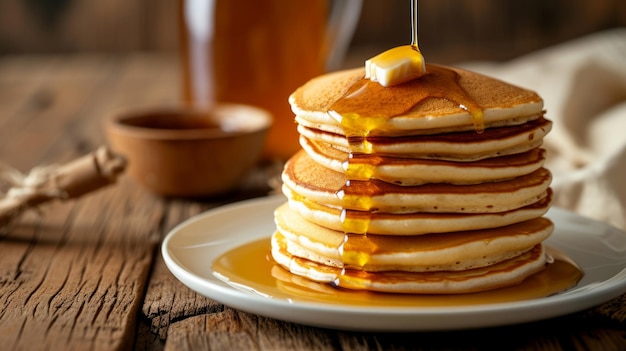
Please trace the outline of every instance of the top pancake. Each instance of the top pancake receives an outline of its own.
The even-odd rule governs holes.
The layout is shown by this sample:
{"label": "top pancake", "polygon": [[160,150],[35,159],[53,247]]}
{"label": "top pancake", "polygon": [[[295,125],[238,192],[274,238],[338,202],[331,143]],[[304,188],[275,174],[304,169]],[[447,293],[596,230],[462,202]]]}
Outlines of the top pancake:
{"label": "top pancake", "polygon": [[[447,97],[428,97],[405,111],[388,109],[403,105],[407,106],[407,100],[417,92],[425,90],[425,80],[421,78],[398,86],[383,88],[376,83],[367,86],[368,93],[350,113],[365,117],[384,117],[375,128],[370,128],[369,135],[405,135],[454,131],[471,130],[475,128],[475,118],[457,102],[453,102]],[[539,95],[534,92],[485,76],[456,68],[442,68],[441,66],[427,65],[428,75],[441,69],[454,73],[458,86],[466,95],[468,102],[474,102],[482,108],[485,127],[521,124],[539,117],[543,114],[543,102]],[[320,76],[311,80],[296,90],[289,99],[298,123],[307,127],[344,135],[345,117],[348,113],[328,113],[336,107],[335,103],[344,97],[355,84],[360,84],[364,78],[363,68],[336,72]],[[387,112],[392,115],[384,116]]]}

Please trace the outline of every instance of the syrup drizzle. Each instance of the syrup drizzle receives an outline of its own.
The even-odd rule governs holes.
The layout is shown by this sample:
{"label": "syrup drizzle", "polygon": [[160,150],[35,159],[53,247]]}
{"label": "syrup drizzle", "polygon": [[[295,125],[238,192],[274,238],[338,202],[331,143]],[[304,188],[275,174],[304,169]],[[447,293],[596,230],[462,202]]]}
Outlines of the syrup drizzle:
{"label": "syrup drizzle", "polygon": [[[343,166],[347,183],[336,193],[342,204],[341,218],[345,239],[338,251],[346,253],[344,246],[348,245],[353,235],[367,235],[371,220],[369,214],[373,205],[371,194],[357,193],[351,185],[356,181],[370,182],[374,178],[377,167],[383,162],[383,158],[374,154],[372,146],[368,139],[373,133],[384,131],[389,120],[394,117],[407,114],[419,104],[430,98],[444,99],[453,103],[462,110],[471,114],[475,131],[481,134],[484,130],[484,119],[482,107],[470,97],[459,83],[460,76],[454,70],[435,65],[426,65],[427,73],[417,79],[391,87],[384,87],[376,82],[363,78],[354,83],[345,94],[332,105],[328,113],[341,123],[349,145],[349,155]],[[411,17],[412,23],[412,42],[394,53],[410,57],[417,53],[420,60],[423,59],[419,50],[417,37],[418,25],[418,17],[417,0],[413,0]],[[352,262],[366,263],[369,255],[365,252],[355,259],[352,255],[342,254]],[[347,208],[358,208],[366,211],[351,210]]]}
{"label": "syrup drizzle", "polygon": [[[417,105],[429,98],[439,98],[453,102],[461,109],[470,113],[473,118],[474,127],[477,133],[482,133],[484,129],[483,108],[471,98],[459,84],[459,74],[450,69],[434,65],[427,65],[427,73],[418,79],[394,87],[383,87],[379,84],[364,78],[353,84],[345,95],[333,104],[329,113],[341,116],[341,123],[349,143],[349,155],[343,166],[347,183],[335,194],[340,198],[342,205],[341,217],[343,230],[346,235],[344,243],[339,249],[342,254],[346,251],[344,247],[349,242],[352,234],[366,235],[371,221],[369,214],[372,207],[371,195],[356,192],[351,185],[355,181],[370,182],[375,175],[376,167],[383,162],[383,158],[372,153],[368,137],[374,131],[384,130],[384,126],[390,118],[407,113]],[[366,252],[356,259],[351,261],[366,263],[369,259]],[[360,208],[368,211],[355,211],[347,208]],[[385,101],[385,103],[372,103],[372,101]]]}

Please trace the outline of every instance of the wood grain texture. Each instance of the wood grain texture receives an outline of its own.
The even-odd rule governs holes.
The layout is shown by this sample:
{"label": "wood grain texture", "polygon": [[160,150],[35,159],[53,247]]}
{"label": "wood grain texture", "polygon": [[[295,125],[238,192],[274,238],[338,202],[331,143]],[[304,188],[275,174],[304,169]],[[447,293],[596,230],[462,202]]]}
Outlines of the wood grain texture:
{"label": "wood grain texture", "polygon": [[[137,342],[138,349],[153,350],[162,348],[167,337],[170,325],[194,316],[207,314],[218,313],[224,310],[224,306],[210,299],[201,296],[185,286],[173,276],[167,268],[159,251],[155,258],[154,265],[148,284],[144,302],[141,310],[140,327],[149,332],[141,335]],[[250,196],[258,196],[258,191],[263,191],[263,184],[256,183],[244,193],[238,194],[233,194],[227,198],[223,198],[200,202],[196,201],[172,200],[168,202],[168,210],[164,219],[162,236],[164,236],[177,225],[200,213],[227,203],[244,200]],[[252,187],[258,190],[252,192]]]}
{"label": "wood grain texture", "polygon": [[[175,279],[165,266],[160,253],[161,240],[176,225],[197,214],[224,204],[267,193],[267,179],[278,171],[275,164],[254,173],[244,191],[217,199],[193,200],[166,199],[151,194],[124,177],[116,184],[74,201],[48,203],[26,214],[9,227],[0,228],[0,350],[235,350],[487,350],[500,349],[557,351],[562,350],[626,350],[626,329],[623,312],[624,296],[591,310],[546,321],[496,328],[438,333],[364,333],[323,329],[284,322],[231,309],[195,293]],[[175,58],[169,56],[134,54],[118,57],[102,55],[0,57],[0,160],[24,172],[39,164],[64,163],[93,150],[103,143],[102,121],[112,111],[121,107],[172,101],[178,97],[178,69]],[[493,346],[494,335],[507,344]]]}
{"label": "wood grain texture", "polygon": [[[160,340],[165,340],[170,323],[192,316],[222,310],[222,305],[201,296],[190,290],[177,280],[169,271],[165,265],[160,253],[155,261],[154,269],[148,286],[142,310],[143,315],[150,321],[150,330],[159,336]],[[166,233],[179,223],[201,212],[211,206],[191,203],[185,203],[180,201],[171,205],[164,227]]]}
{"label": "wood grain texture", "polygon": [[[136,322],[162,229],[166,202],[153,196],[124,178],[117,184],[75,201],[49,203],[41,206],[38,211],[30,211],[9,227],[1,229],[0,252],[0,344],[7,349],[112,350],[131,348],[135,338]],[[103,143],[102,119],[112,109],[123,103],[159,100],[177,90],[161,80],[175,78],[176,65],[165,65],[171,70],[160,69],[161,75],[155,75],[151,60],[132,56],[121,58],[93,55],[79,59],[64,56],[3,58],[0,62],[0,146],[0,160],[25,173],[37,165],[63,163],[92,150]]]}
{"label": "wood grain texture", "polygon": [[323,332],[314,328],[279,321],[242,312],[226,307],[223,311],[210,314],[191,317],[171,325],[165,349],[166,351],[177,350],[196,350],[201,349],[218,350],[335,350],[337,345],[336,340],[332,333]]}
{"label": "wood grain texture", "polygon": [[[48,208],[42,216],[17,222],[0,244],[0,254],[3,258],[0,287],[1,304],[0,325],[2,344],[14,349],[33,349],[33,344],[52,349],[63,349],[71,345],[71,349],[123,349],[132,345],[136,317],[158,239],[158,228],[164,207],[153,201],[153,206],[119,206],[120,202],[130,204],[141,196],[131,188],[123,193],[111,188],[72,204],[63,204]],[[5,264],[5,260],[12,260],[15,264]],[[123,201],[119,200],[120,195],[127,198]]]}
{"label": "wood grain texture", "polygon": [[428,350],[435,351],[458,350],[538,350],[542,351],[559,350],[623,350],[626,345],[626,331],[618,324],[584,314],[563,317],[541,322],[514,326],[462,331],[399,333],[368,333],[332,330],[311,327],[269,319],[227,308],[221,312],[191,317],[171,324],[164,351],[179,350],[283,350],[340,350],[345,351],[368,350]]}

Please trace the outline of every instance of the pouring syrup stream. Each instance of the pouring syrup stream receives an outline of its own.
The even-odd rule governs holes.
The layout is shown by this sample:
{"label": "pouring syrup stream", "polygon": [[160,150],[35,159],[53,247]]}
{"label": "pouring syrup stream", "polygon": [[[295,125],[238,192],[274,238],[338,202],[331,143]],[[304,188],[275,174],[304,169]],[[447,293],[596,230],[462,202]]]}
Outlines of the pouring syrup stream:
{"label": "pouring syrup stream", "polygon": [[412,35],[411,46],[419,52],[418,39],[418,0],[412,0],[411,5],[411,21]]}

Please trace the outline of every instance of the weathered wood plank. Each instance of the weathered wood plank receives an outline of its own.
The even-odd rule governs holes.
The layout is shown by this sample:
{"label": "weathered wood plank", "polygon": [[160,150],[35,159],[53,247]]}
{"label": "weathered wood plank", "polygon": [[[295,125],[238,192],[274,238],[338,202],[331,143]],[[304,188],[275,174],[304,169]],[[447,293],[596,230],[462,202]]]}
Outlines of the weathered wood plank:
{"label": "weathered wood plank", "polygon": [[[185,286],[174,277],[165,265],[159,251],[150,277],[140,318],[141,333],[135,349],[142,350],[161,350],[166,338],[170,324],[190,317],[207,313],[221,312],[225,308],[221,304],[201,296]],[[274,175],[278,172],[276,165],[267,165],[269,166],[257,169],[249,178],[242,190],[221,198],[207,199],[203,201],[169,200],[166,216],[164,220],[162,236],[164,236],[177,225],[195,215],[225,204],[267,194],[268,190],[267,179],[268,174]]]}
{"label": "weathered wood plank", "polygon": [[98,74],[82,74],[80,69],[75,73],[71,73],[71,63],[66,63],[61,60],[53,60],[53,64],[45,65],[48,69],[39,75],[39,80],[35,84],[40,84],[38,88],[19,110],[13,112],[15,116],[7,116],[16,122],[5,126],[0,133],[0,158],[6,163],[25,171],[42,162],[54,162],[63,160],[49,159],[42,159],[43,155],[50,157],[57,156],[49,151],[51,146],[72,136],[65,134],[66,124],[76,117],[76,112],[89,100],[89,96],[98,92],[101,81],[107,78],[107,72],[102,72]]}
{"label": "weathered wood plank", "polygon": [[[133,342],[137,312],[142,301],[145,284],[159,237],[159,227],[164,211],[162,203],[146,197],[144,192],[128,183],[119,188],[111,188],[84,198],[74,204],[58,204],[45,210],[45,218],[19,221],[0,244],[0,256],[7,256],[17,264],[1,266],[0,294],[3,312],[0,316],[0,337],[2,345],[10,345],[12,349],[92,349],[107,350],[128,348]],[[22,239],[13,237],[13,232],[23,232]],[[33,240],[24,240],[29,234]]]}
{"label": "weathered wood plank", "polygon": [[288,323],[237,311],[226,307],[222,312],[190,317],[171,325],[165,347],[165,351],[176,350],[260,350],[337,350],[337,342],[334,332]]}
{"label": "weathered wood plank", "polygon": [[[142,311],[143,316],[150,322],[150,330],[159,336],[160,340],[165,340],[170,323],[191,316],[221,310],[221,305],[197,294],[178,281],[167,269],[159,251],[147,289]],[[215,205],[211,204],[192,203],[173,200],[170,204],[163,228],[165,233],[181,222]]]}
{"label": "weathered wood plank", "polygon": [[466,350],[528,350],[551,351],[568,349],[575,350],[624,350],[626,346],[626,331],[617,324],[583,314],[558,318],[536,323],[504,327],[474,330],[443,332],[393,333],[371,333],[338,331],[304,326],[261,317],[227,308],[222,312],[195,316],[171,324],[164,350],[233,350],[237,349],[256,350],[341,350],[345,351],[362,350],[429,350],[433,351]]}
{"label": "weathered wood plank", "polygon": [[[153,196],[124,177],[118,184],[76,201],[45,204],[40,209],[40,215],[30,212],[8,229],[4,227],[0,247],[0,344],[10,349],[78,349],[114,350],[131,348],[135,337],[137,315],[143,300],[148,276],[161,235],[166,203],[164,199]],[[171,80],[176,66],[169,63],[161,70],[154,68],[165,61],[138,56],[118,58],[100,56],[31,58],[24,60],[3,60],[0,64],[0,95],[16,84],[21,87],[14,103],[8,103],[0,107],[0,159],[24,172],[39,164],[62,163],[90,151],[103,142],[102,123],[105,114],[130,95],[140,102],[163,98],[175,90],[164,80]],[[127,94],[129,85],[133,93]],[[152,74],[161,71],[163,75]]]}
{"label": "weathered wood plank", "polygon": [[[104,142],[103,121],[111,113],[125,107],[135,107],[176,101],[179,93],[178,70],[174,56],[164,56],[137,54],[125,56],[82,55],[77,58],[72,56],[22,57],[0,60],[0,96],[13,97],[9,103],[0,105],[0,160],[25,172],[37,164],[63,162],[93,150]],[[59,157],[64,150],[74,152]],[[14,72],[24,72],[23,76]],[[16,90],[23,94],[15,94]]]}

